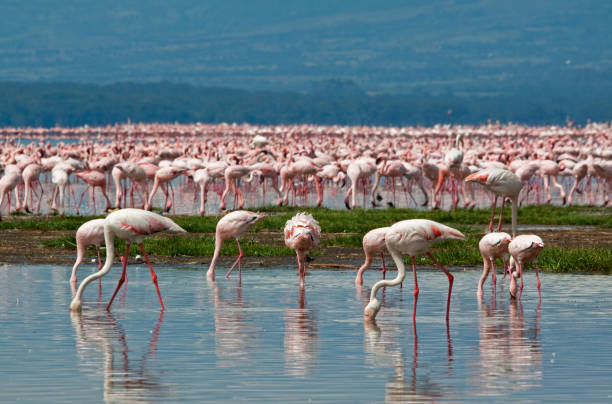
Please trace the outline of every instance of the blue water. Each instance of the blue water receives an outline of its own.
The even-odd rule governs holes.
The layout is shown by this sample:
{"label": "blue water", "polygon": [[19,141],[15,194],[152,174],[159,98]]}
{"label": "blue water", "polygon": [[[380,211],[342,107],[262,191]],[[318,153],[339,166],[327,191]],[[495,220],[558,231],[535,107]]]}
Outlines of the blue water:
{"label": "blue water", "polygon": [[[540,304],[533,273],[527,274],[521,302],[510,302],[504,281],[499,281],[495,297],[488,282],[481,303],[475,296],[478,273],[456,269],[449,329],[444,322],[447,281],[441,271],[421,269],[416,328],[412,323],[412,281],[407,278],[403,289],[387,289],[376,326],[363,322],[362,311],[368,299],[369,287],[381,274],[373,270],[365,275],[365,288],[355,288],[353,271],[310,271],[305,288],[300,291],[295,266],[244,271],[241,286],[236,279],[206,282],[202,266],[156,267],[166,310],[162,312],[146,265],[129,265],[127,289],[120,291],[109,313],[104,309],[119,277],[119,265],[103,280],[101,298],[96,282],[86,289],[82,314],[71,314],[68,309],[71,298],[68,266],[0,266],[0,401],[5,402],[230,402],[332,402],[369,403],[431,401],[474,402],[504,402],[510,399],[525,402],[612,402],[612,294],[612,277],[542,274],[543,293]],[[80,269],[79,279],[95,269],[92,265]]]}

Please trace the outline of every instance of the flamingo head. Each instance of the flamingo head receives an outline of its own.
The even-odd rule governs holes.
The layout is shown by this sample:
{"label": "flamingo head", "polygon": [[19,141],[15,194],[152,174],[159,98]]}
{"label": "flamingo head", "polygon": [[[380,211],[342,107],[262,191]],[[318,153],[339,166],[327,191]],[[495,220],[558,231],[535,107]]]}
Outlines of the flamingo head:
{"label": "flamingo head", "polygon": [[73,312],[80,312],[82,308],[82,302],[80,298],[81,297],[75,296],[70,305],[70,311]]}
{"label": "flamingo head", "polygon": [[381,307],[381,303],[376,298],[372,298],[364,310],[364,316],[367,320],[374,321],[376,316],[379,311]]}

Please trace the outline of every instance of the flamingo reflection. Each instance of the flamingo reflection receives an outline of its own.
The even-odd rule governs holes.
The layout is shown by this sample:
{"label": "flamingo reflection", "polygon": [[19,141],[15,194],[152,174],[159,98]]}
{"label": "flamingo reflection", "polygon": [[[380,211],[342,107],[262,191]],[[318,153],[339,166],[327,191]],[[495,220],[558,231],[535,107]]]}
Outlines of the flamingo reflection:
{"label": "flamingo reflection", "polygon": [[[249,359],[250,353],[254,351],[254,344],[257,340],[257,333],[254,325],[247,316],[248,311],[244,310],[241,282],[239,281],[235,283],[227,282],[224,284],[229,285],[229,289],[221,289],[216,281],[212,281],[208,283],[215,308],[214,314],[215,328],[215,345],[217,360],[217,366],[224,367],[233,367],[244,366],[244,361]],[[222,293],[226,290],[232,297],[224,297]]]}
{"label": "flamingo reflection", "polygon": [[314,312],[306,307],[306,302],[305,289],[302,284],[299,289],[298,308],[290,308],[285,311],[285,335],[284,340],[285,366],[287,373],[293,376],[304,376],[312,372],[315,365],[317,352],[317,338],[318,334],[316,316]]}
{"label": "flamingo reflection", "polygon": [[71,320],[75,331],[77,355],[81,361],[81,365],[95,373],[99,372],[99,353],[103,354],[104,402],[121,402],[144,401],[162,398],[168,396],[168,387],[161,383],[158,376],[153,375],[150,368],[151,358],[155,356],[158,346],[158,340],[164,312],[160,311],[156,326],[151,335],[147,351],[139,358],[130,360],[128,353],[134,353],[133,349],[128,348],[126,333],[110,312],[106,311],[93,315],[85,315],[77,311],[71,311]]}
{"label": "flamingo reflection", "polygon": [[[364,321],[364,344],[367,357],[373,367],[380,368],[392,367],[393,374],[385,386],[385,402],[394,403],[430,402],[443,398],[442,386],[431,379],[425,369],[419,373],[418,356],[418,339],[416,327],[413,322],[413,344],[412,363],[408,371],[404,353],[397,341],[401,336],[398,328],[390,326],[383,333],[377,324],[371,321]],[[448,339],[449,367],[452,362],[452,349],[450,345],[450,339]]]}
{"label": "flamingo reflection", "polygon": [[542,354],[538,336],[540,328],[540,304],[537,306],[534,317],[528,320],[530,324],[526,326],[522,304],[519,299],[509,299],[508,306],[499,308],[494,294],[488,304],[479,299],[480,318],[479,323],[479,344],[480,358],[475,378],[470,381],[479,387],[471,390],[472,394],[486,396],[505,393],[510,390],[524,390],[540,387],[542,378]]}

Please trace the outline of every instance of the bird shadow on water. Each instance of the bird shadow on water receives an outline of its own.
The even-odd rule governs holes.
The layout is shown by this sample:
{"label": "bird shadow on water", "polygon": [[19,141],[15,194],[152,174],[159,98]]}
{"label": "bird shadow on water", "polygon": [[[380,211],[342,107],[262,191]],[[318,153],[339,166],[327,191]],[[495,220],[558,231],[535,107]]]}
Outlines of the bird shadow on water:
{"label": "bird shadow on water", "polygon": [[102,354],[102,365],[104,401],[120,402],[133,401],[147,401],[151,399],[157,399],[169,396],[169,388],[161,383],[160,379],[149,370],[155,366],[149,366],[150,362],[154,360],[158,347],[159,334],[163,321],[164,310],[160,311],[155,327],[152,333],[146,350],[139,359],[129,358],[129,354],[135,351],[129,348],[125,330],[110,312],[104,310],[92,315],[84,315],[80,312],[71,311],[71,321],[75,332],[77,357],[84,368],[91,369],[93,373],[100,374],[100,362],[98,354]]}

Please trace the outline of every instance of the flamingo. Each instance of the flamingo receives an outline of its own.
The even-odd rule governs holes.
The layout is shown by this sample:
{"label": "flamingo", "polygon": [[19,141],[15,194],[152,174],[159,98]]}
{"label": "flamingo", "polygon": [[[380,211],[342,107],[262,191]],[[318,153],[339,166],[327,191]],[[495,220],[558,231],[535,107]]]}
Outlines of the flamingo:
{"label": "flamingo", "polygon": [[149,196],[148,200],[145,204],[145,210],[151,210],[153,206],[153,198],[157,189],[161,186],[162,191],[166,197],[164,212],[169,212],[173,204],[173,203],[169,196],[168,187],[172,190],[172,194],[174,197],[174,192],[172,189],[171,181],[187,170],[170,166],[168,167],[159,168],[154,175],[154,184]]}
{"label": "flamingo", "polygon": [[32,194],[34,193],[32,186],[33,183],[37,183],[41,190],[41,194],[39,200],[39,208],[40,206],[40,201],[42,198],[42,194],[43,190],[39,180],[40,175],[42,172],[42,166],[36,163],[32,163],[27,166],[23,169],[22,175],[25,185],[24,195],[23,200],[22,207],[26,212],[30,213],[29,202],[32,198]]}
{"label": "flamingo", "polygon": [[[516,297],[516,292],[517,288],[516,281],[517,276],[521,278],[520,292],[522,293],[523,287],[523,278],[522,276],[523,264],[527,262],[532,262],[536,273],[538,293],[541,299],[541,285],[538,272],[537,264],[537,259],[544,246],[542,239],[536,235],[521,235],[514,238],[508,245],[508,250],[511,256],[509,264],[509,270],[511,274],[510,279],[510,293],[512,297]],[[518,275],[512,270],[518,265]]]}
{"label": "flamingo", "polygon": [[483,272],[478,284],[477,293],[479,297],[483,295],[483,286],[488,276],[490,269],[492,274],[492,280],[494,286],[496,283],[496,278],[494,264],[494,260],[501,257],[505,259],[505,257],[508,253],[508,246],[512,239],[510,235],[504,232],[493,232],[487,234],[481,238],[478,246],[483,259]]}
{"label": "flamingo", "polygon": [[106,275],[111,269],[115,252],[114,241],[117,237],[126,241],[126,247],[122,274],[117,287],[107,306],[108,311],[116,295],[126,278],[126,270],[130,246],[133,242],[137,243],[150,270],[162,310],[165,310],[158,285],[157,276],[148,258],[142,242],[146,237],[159,232],[165,231],[184,234],[185,230],[168,218],[155,213],[140,209],[126,208],[111,213],[105,218],[104,229],[105,246],[107,252],[105,264],[102,269],[95,273],[90,275],[82,281],[70,305],[70,311],[80,311],[82,307],[82,295],[87,285],[91,282]]}
{"label": "flamingo", "polygon": [[384,258],[384,252],[386,249],[385,236],[390,227],[384,227],[380,228],[374,229],[364,235],[362,243],[365,256],[365,261],[358,271],[355,280],[356,285],[363,285],[363,273],[368,269],[372,262],[374,254],[380,254],[382,262],[382,267],[383,279],[385,279],[386,270]]}
{"label": "flamingo", "polygon": [[[15,171],[8,170],[8,165],[5,169],[5,174],[0,180],[0,209],[3,202],[6,194],[7,200],[7,205],[8,215],[10,216],[11,211],[10,208],[10,192],[15,189],[21,180],[21,173],[19,169],[15,166],[10,167],[14,167]],[[17,200],[17,206],[18,204],[18,198]],[[1,221],[1,214],[0,219]]]}
{"label": "flamingo", "polygon": [[215,239],[215,249],[213,257],[207,273],[207,280],[214,280],[214,270],[220,254],[221,248],[224,242],[233,238],[236,239],[239,254],[237,259],[226,275],[227,279],[237,264],[241,278],[241,259],[243,256],[239,240],[243,234],[249,230],[254,224],[265,217],[265,213],[256,213],[244,210],[240,210],[229,213],[220,219],[216,226]]}
{"label": "flamingo", "polygon": [[88,188],[91,187],[92,189],[92,201],[94,216],[96,212],[95,193],[95,188],[99,187],[106,202],[105,212],[109,210],[111,206],[111,203],[106,192],[106,178],[103,172],[94,170],[90,170],[77,173],[74,175],[84,181],[87,185],[87,187],[81,194],[79,202],[76,209],[77,215],[79,210],[83,197]]}
{"label": "flamingo", "polygon": [[504,206],[506,197],[510,198],[512,202],[512,236],[515,237],[516,233],[518,210],[518,196],[522,188],[522,183],[520,179],[517,175],[506,169],[494,168],[488,168],[476,172],[464,178],[466,182],[477,182],[484,186],[490,191],[494,193],[495,197],[492,206],[492,210],[491,219],[489,225],[489,231],[493,232],[493,223],[498,196],[502,196],[502,203],[499,221],[497,230],[501,232],[501,228]]}
{"label": "flamingo", "polygon": [[77,281],[76,273],[78,268],[82,262],[85,252],[87,246],[92,245],[96,246],[98,257],[99,266],[98,270],[102,270],[102,263],[100,255],[100,246],[105,242],[104,235],[104,229],[105,219],[95,219],[86,222],[78,228],[76,233],[77,257],[73,267],[70,282],[71,284],[75,284]]}
{"label": "flamingo", "polygon": [[312,215],[305,212],[297,214],[286,222],[284,229],[284,238],[286,246],[296,251],[299,275],[300,275],[300,285],[303,286],[306,273],[306,252],[318,246],[320,238],[321,229],[318,222],[314,219]]}
{"label": "flamingo", "polygon": [[448,324],[449,317],[450,301],[454,276],[434,258],[429,249],[433,242],[447,240],[465,240],[465,236],[460,231],[434,221],[423,219],[411,219],[398,222],[391,226],[386,233],[386,245],[398,269],[398,276],[392,280],[380,280],[373,285],[369,302],[364,311],[364,317],[373,321],[380,309],[381,303],[376,297],[377,292],[380,288],[388,286],[395,286],[403,282],[406,274],[402,256],[408,253],[411,257],[415,288],[413,294],[415,298],[415,303],[413,307],[413,322],[415,321],[416,311],[416,304],[419,292],[416,270],[415,256],[425,254],[445,273],[448,278],[449,288],[447,300],[446,320]]}

